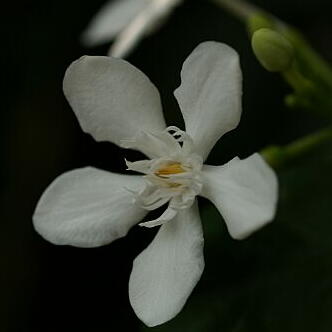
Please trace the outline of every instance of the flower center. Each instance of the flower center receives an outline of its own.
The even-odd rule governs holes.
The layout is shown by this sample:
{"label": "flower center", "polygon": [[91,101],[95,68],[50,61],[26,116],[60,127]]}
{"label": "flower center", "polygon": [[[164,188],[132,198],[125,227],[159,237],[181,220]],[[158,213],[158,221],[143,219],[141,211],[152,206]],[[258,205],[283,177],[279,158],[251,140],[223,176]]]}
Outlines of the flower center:
{"label": "flower center", "polygon": [[174,174],[184,173],[185,171],[180,163],[171,163],[166,166],[159,169],[154,174],[162,178]]}
{"label": "flower center", "polygon": [[138,149],[153,157],[151,160],[142,160],[134,162],[126,161],[128,169],[144,174],[146,182],[144,189],[139,192],[133,192],[136,203],[145,209],[152,210],[158,208],[167,203],[168,207],[163,215],[153,222],[144,223],[144,226],[151,227],[166,221],[174,217],[179,209],[184,209],[190,207],[202,188],[201,171],[203,159],[194,152],[194,145],[190,136],[176,127],[168,127],[165,131],[157,133],[149,133],[143,132],[137,137],[123,142],[124,147]]}

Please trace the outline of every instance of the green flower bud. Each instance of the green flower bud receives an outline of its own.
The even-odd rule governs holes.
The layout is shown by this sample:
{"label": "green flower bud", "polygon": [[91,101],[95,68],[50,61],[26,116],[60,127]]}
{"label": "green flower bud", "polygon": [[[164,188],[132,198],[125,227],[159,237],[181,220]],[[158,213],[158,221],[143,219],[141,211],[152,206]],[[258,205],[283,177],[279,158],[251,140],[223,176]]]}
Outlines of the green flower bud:
{"label": "green flower bud", "polygon": [[273,30],[264,28],[255,31],[252,38],[252,46],[254,53],[261,64],[266,70],[273,72],[281,72],[289,69],[293,62],[294,56],[294,51],[293,47],[289,41],[279,33]]}
{"label": "green flower bud", "polygon": [[267,14],[263,13],[257,13],[252,15],[248,18],[246,23],[249,34],[252,35],[258,30],[264,28],[274,29],[275,23],[273,19]]}

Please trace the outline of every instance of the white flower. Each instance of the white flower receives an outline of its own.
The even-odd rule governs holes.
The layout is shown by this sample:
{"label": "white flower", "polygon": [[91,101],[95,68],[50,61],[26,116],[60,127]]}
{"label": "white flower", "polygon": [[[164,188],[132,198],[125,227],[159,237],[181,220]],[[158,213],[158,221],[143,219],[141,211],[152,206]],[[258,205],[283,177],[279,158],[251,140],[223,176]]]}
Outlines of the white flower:
{"label": "white flower", "polygon": [[275,212],[277,196],[277,180],[273,171],[257,153],[243,160],[235,158],[223,166],[202,165],[212,147],[221,136],[237,126],[241,113],[241,72],[237,53],[226,45],[215,42],[206,42],[199,45],[185,61],[181,73],[182,83],[175,93],[185,121],[186,133],[173,126],[166,128],[157,89],[142,72],[124,60],[97,56],[85,56],[69,66],[64,79],[64,92],[84,131],[91,134],[97,141],[109,141],[125,147],[138,149],[151,159],[127,163],[129,168],[145,175],[120,175],[89,167],[71,171],[60,176],[49,186],[40,199],[33,218],[36,230],[46,239],[55,244],[91,247],[105,245],[123,236],[150,211],[167,203],[166,211],[157,219],[140,224],[147,227],[162,225],[152,243],[135,259],[129,283],[130,301],[138,317],[149,326],[154,326],[170,320],[180,311],[200,277],[204,267],[202,229],[196,199],[197,194],[210,199],[221,213],[233,238],[242,239],[272,220]]}
{"label": "white flower", "polygon": [[157,28],[178,4],[184,0],[114,0],[116,1],[107,2],[93,18],[87,28],[82,35],[82,40],[84,44],[91,47],[108,42],[115,38],[115,41],[109,51],[109,55],[117,57],[126,57],[130,52],[142,38]]}

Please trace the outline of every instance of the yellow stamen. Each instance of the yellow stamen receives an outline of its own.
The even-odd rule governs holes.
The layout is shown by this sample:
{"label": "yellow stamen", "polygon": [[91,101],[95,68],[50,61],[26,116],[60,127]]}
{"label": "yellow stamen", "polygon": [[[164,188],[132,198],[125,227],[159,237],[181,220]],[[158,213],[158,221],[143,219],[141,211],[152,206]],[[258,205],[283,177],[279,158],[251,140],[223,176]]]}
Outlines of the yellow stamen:
{"label": "yellow stamen", "polygon": [[185,172],[185,171],[182,167],[180,163],[171,163],[173,164],[168,164],[167,166],[156,171],[155,173],[157,176],[164,177],[173,174],[177,174]]}

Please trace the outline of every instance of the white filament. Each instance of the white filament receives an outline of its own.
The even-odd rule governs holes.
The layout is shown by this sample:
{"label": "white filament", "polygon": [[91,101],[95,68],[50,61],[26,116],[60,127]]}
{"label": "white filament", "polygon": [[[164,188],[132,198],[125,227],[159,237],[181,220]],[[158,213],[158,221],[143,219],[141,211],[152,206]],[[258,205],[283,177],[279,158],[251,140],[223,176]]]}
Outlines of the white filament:
{"label": "white filament", "polygon": [[146,181],[145,188],[139,192],[133,192],[135,202],[145,209],[150,211],[158,208],[168,203],[168,207],[162,215],[155,220],[142,223],[140,225],[150,227],[160,225],[174,218],[178,210],[187,208],[191,206],[202,188],[201,171],[203,159],[194,152],[194,143],[190,136],[185,132],[176,127],[172,126],[162,132],[156,133],[149,133],[143,132],[137,137],[133,139],[123,141],[122,147],[131,148],[138,148],[144,151],[148,151],[147,154],[157,156],[154,158],[132,162],[126,161],[127,169],[135,171],[143,174]]}

